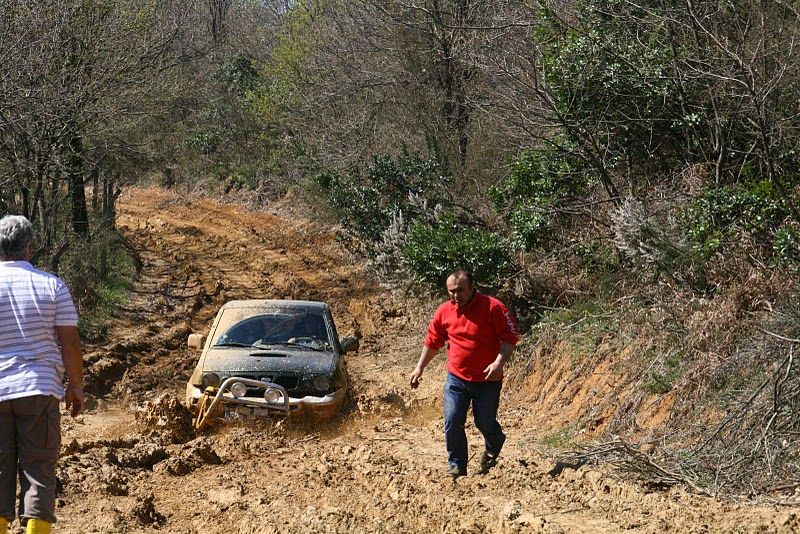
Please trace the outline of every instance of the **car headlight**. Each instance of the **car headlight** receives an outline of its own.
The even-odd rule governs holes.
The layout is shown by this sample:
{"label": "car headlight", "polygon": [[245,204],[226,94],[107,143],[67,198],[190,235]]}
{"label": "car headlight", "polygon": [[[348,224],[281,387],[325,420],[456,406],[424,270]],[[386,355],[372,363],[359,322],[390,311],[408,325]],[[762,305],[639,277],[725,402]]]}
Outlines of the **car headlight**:
{"label": "car headlight", "polygon": [[265,401],[271,404],[276,404],[283,399],[283,393],[279,389],[275,388],[267,388],[264,393],[264,397]]}
{"label": "car headlight", "polygon": [[247,387],[244,383],[240,382],[234,382],[230,387],[230,391],[234,397],[238,399],[245,396],[247,392]]}
{"label": "car headlight", "polygon": [[218,387],[221,383],[219,375],[212,372],[202,374],[202,385],[205,387]]}
{"label": "car headlight", "polygon": [[317,391],[326,392],[329,390],[331,382],[329,376],[325,375],[314,377],[313,382],[313,386]]}

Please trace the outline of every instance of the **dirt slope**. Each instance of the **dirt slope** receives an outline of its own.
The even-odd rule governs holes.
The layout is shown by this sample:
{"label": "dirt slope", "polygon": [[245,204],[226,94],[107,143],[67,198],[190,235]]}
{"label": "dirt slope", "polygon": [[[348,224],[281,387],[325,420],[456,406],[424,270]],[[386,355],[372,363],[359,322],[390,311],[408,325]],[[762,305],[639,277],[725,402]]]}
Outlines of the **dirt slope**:
{"label": "dirt slope", "polygon": [[[317,228],[284,206],[275,214],[248,212],[238,207],[150,188],[126,191],[119,208],[119,228],[141,261],[141,273],[131,299],[110,331],[111,344],[88,348],[87,384],[100,400],[78,421],[65,420],[64,454],[58,473],[63,486],[56,532],[117,532],[236,533],[287,532],[581,532],[790,532],[800,528],[800,509],[729,505],[676,490],[650,491],[617,479],[602,468],[586,467],[551,477],[552,460],[537,440],[537,430],[529,416],[537,405],[507,390],[501,417],[509,438],[499,466],[486,476],[472,474],[454,482],[442,476],[445,461],[439,400],[443,375],[441,358],[428,369],[421,389],[410,392],[405,380],[418,354],[424,327],[435,303],[415,301],[374,284],[355,261],[340,250],[331,232]],[[176,400],[198,355],[184,346],[188,332],[206,330],[219,305],[230,298],[315,298],[331,303],[341,335],[354,332],[362,337],[362,349],[347,359],[355,392],[346,415],[328,425],[315,427],[270,421],[233,423],[194,437]],[[469,428],[473,474],[482,448],[474,428]]]}

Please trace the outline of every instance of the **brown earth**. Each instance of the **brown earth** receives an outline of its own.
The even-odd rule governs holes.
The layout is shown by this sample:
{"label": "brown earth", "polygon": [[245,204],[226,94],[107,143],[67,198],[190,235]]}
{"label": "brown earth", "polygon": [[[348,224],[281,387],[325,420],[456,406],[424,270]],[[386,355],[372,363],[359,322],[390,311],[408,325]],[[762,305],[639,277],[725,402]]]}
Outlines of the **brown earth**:
{"label": "brown earth", "polygon": [[[800,508],[728,503],[674,489],[657,491],[620,479],[605,467],[588,465],[550,476],[554,455],[541,443],[544,431],[570,424],[594,408],[600,429],[611,409],[597,400],[613,389],[613,371],[603,357],[589,380],[580,381],[570,372],[569,357],[555,346],[537,350],[531,364],[512,367],[500,411],[509,440],[497,467],[487,475],[475,474],[482,446],[475,429],[470,426],[471,475],[454,481],[444,476],[445,458],[440,407],[443,368],[441,356],[427,371],[421,388],[412,392],[405,383],[420,349],[424,328],[436,303],[377,285],[357,259],[342,251],[330,230],[317,227],[285,202],[269,214],[155,189],[129,189],[121,199],[117,225],[142,264],[134,290],[108,334],[109,343],[87,348],[87,389],[95,394],[90,409],[75,421],[65,417],[57,532],[166,532],[189,533],[343,532],[787,532],[800,530]],[[354,333],[361,337],[361,350],[347,357],[353,392],[345,412],[334,422],[316,426],[268,420],[232,422],[195,437],[178,399],[198,354],[184,346],[189,332],[205,332],[219,306],[229,298],[325,299],[333,308],[340,335]],[[671,398],[644,403],[642,426],[667,415]],[[515,357],[522,362],[532,355],[521,353]]]}

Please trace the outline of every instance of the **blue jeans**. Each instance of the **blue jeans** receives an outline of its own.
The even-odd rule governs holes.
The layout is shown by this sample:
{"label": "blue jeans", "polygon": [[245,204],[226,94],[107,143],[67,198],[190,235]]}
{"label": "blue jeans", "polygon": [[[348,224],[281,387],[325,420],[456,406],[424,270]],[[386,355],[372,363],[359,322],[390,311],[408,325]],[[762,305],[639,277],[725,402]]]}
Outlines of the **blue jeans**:
{"label": "blue jeans", "polygon": [[468,458],[468,449],[465,424],[470,402],[472,403],[474,421],[483,436],[486,450],[495,455],[499,455],[506,438],[496,418],[499,405],[502,382],[470,382],[463,380],[448,372],[444,387],[444,430],[449,464],[466,470]]}

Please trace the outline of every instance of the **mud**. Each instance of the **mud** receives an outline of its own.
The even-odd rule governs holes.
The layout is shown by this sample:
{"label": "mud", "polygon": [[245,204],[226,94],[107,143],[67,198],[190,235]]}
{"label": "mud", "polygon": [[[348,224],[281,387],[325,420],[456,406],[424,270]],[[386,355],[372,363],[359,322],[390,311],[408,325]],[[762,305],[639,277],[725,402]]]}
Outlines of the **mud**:
{"label": "mud", "polygon": [[[800,529],[799,508],[763,503],[730,503],[693,495],[679,488],[653,490],[619,478],[602,466],[563,467],[555,473],[554,453],[542,445],[538,403],[551,391],[584,391],[580,385],[552,384],[539,393],[523,378],[508,381],[500,414],[509,439],[496,468],[484,476],[476,474],[482,446],[475,428],[469,426],[471,460],[469,475],[454,481],[444,476],[445,461],[440,404],[443,370],[441,358],[430,365],[418,390],[411,391],[405,383],[418,355],[425,325],[437,302],[377,285],[336,242],[334,231],[309,223],[298,209],[285,203],[260,214],[205,199],[179,196],[157,189],[131,189],[122,196],[118,223],[123,236],[141,260],[141,271],[130,299],[120,311],[104,343],[87,349],[87,374],[94,407],[75,421],[64,417],[57,532],[271,533],[276,532],[791,532]],[[196,436],[178,400],[199,353],[185,347],[188,333],[206,331],[219,306],[230,298],[285,298],[325,299],[332,307],[340,335],[361,335],[361,350],[347,357],[352,390],[344,414],[326,425],[269,420],[235,421]]]}

